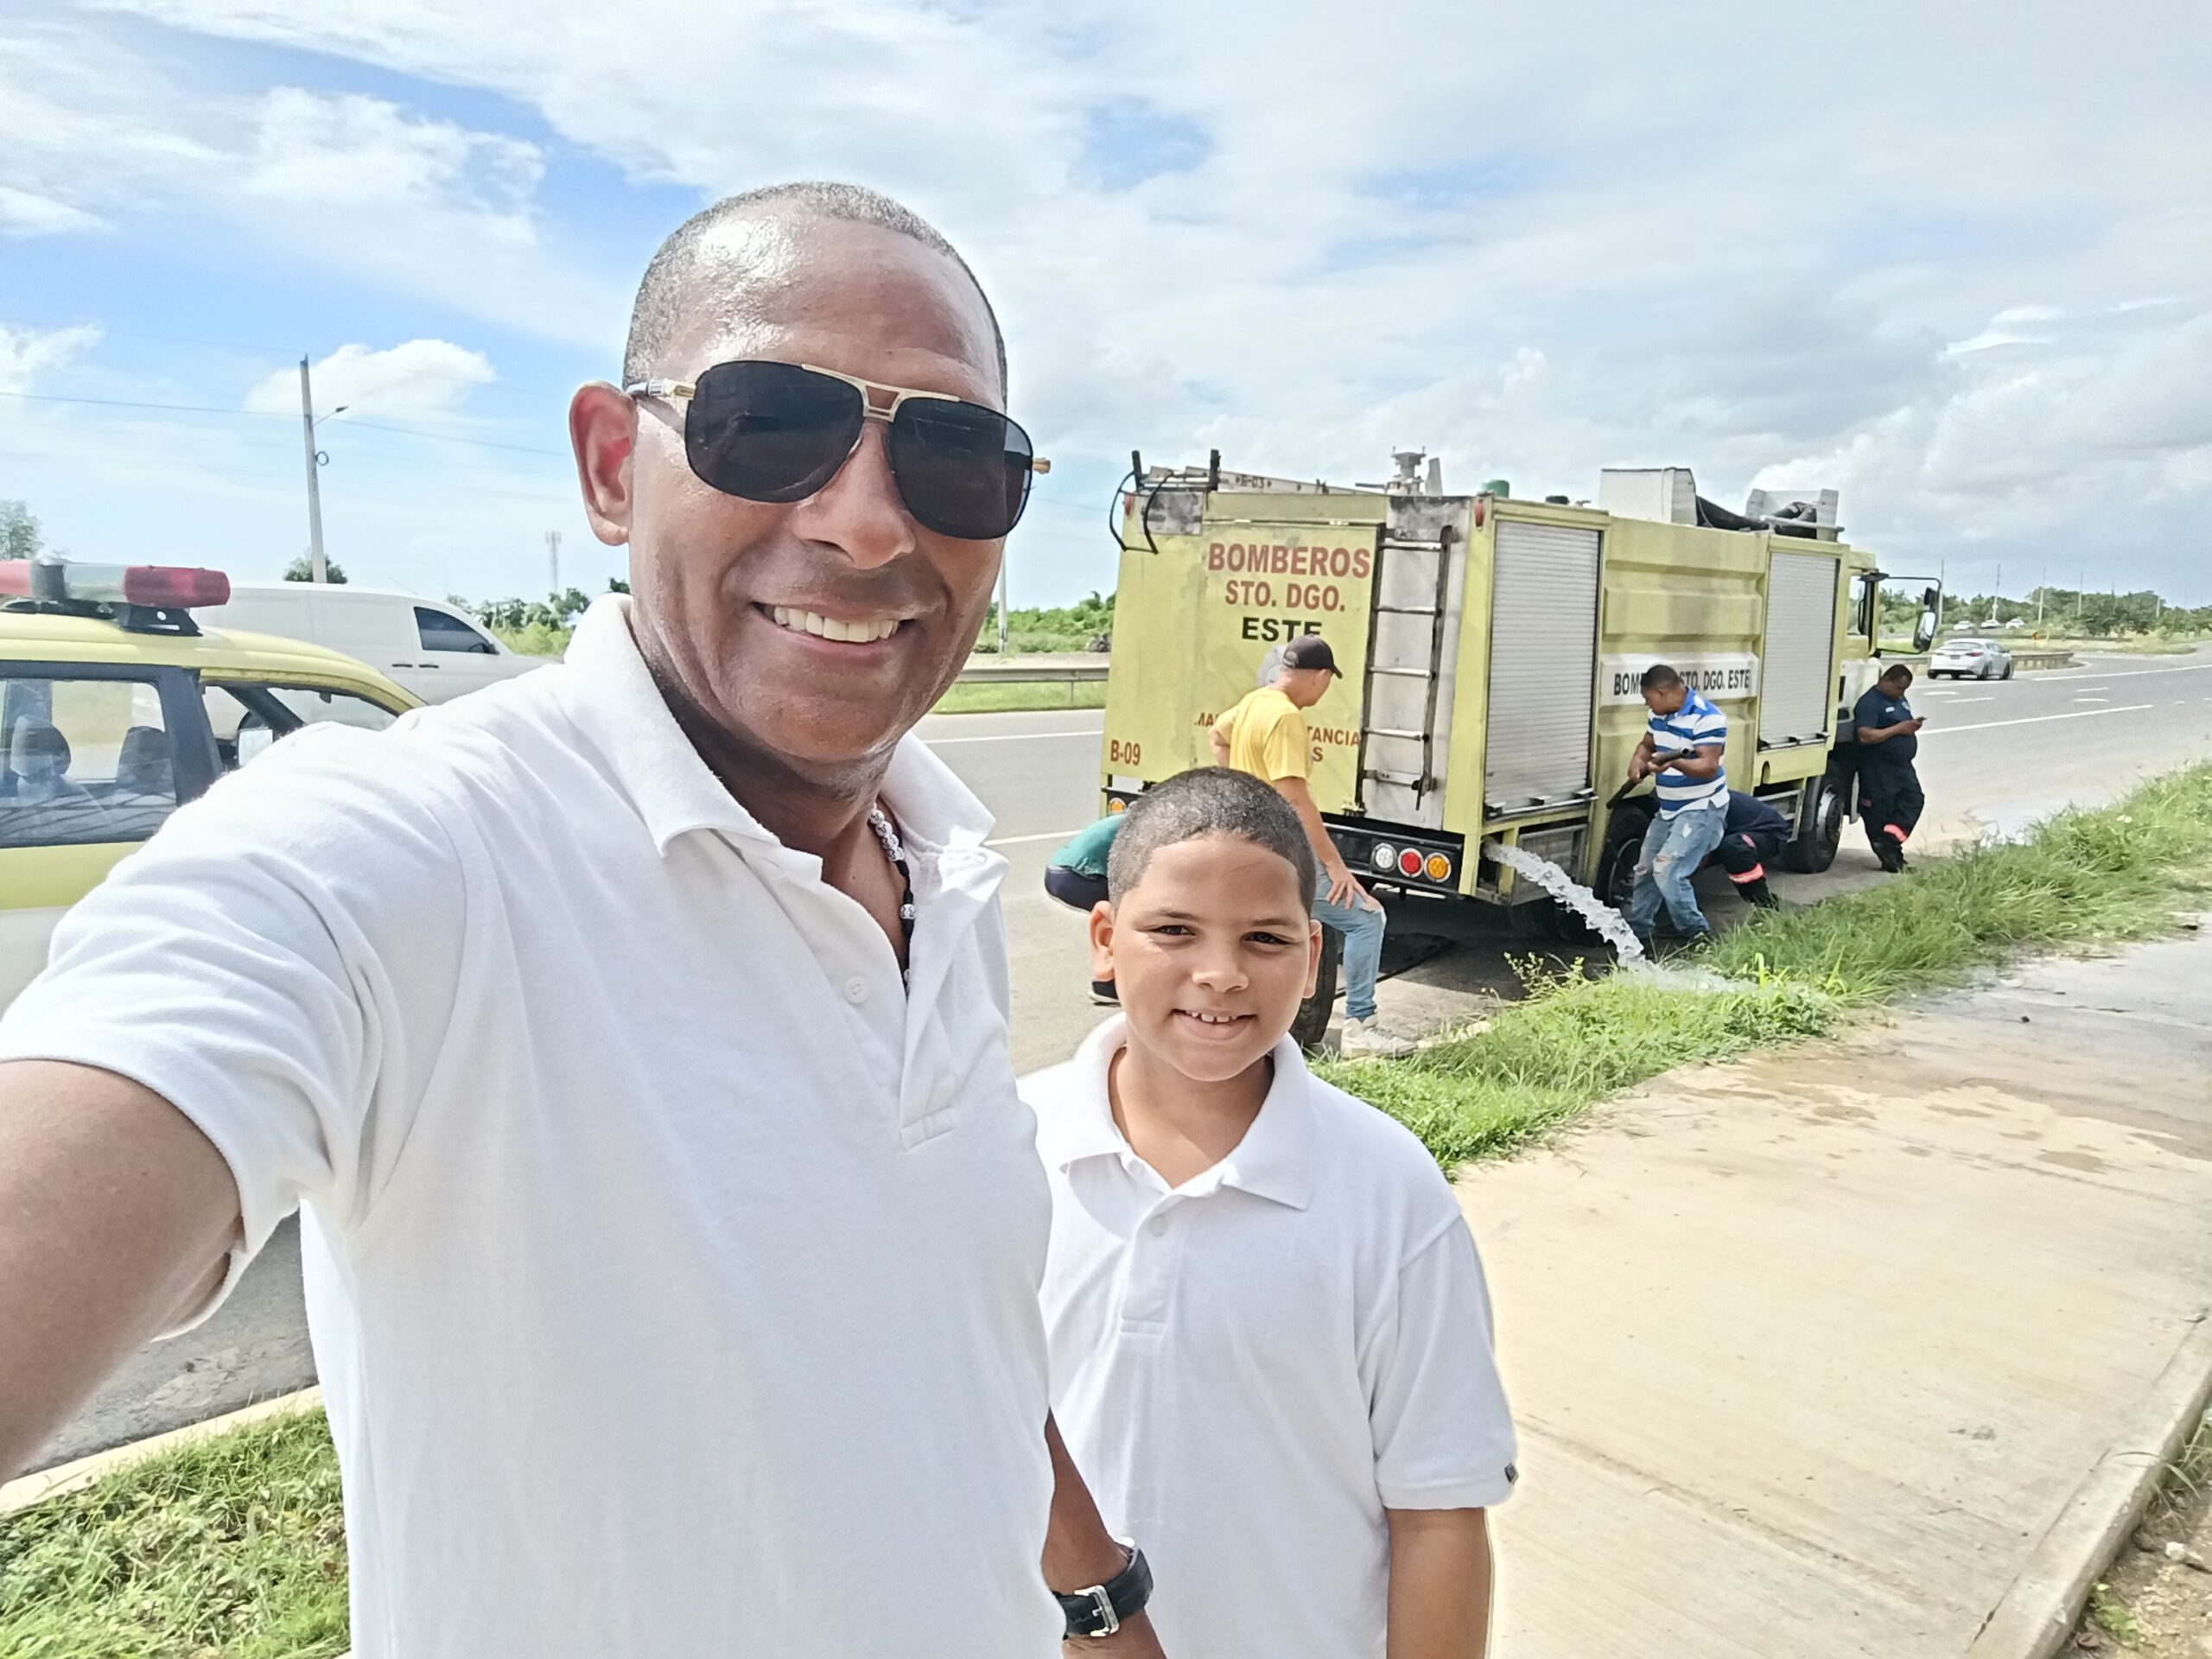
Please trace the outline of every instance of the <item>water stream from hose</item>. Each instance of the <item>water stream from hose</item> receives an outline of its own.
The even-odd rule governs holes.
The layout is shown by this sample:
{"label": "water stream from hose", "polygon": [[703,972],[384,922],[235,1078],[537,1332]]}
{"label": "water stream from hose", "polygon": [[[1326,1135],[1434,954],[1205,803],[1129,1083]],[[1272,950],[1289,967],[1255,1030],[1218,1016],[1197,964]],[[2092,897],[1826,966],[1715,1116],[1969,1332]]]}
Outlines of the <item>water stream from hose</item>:
{"label": "water stream from hose", "polygon": [[1539,886],[1562,906],[1575,914],[1616,950],[1620,967],[1631,968],[1644,961],[1646,952],[1622,914],[1572,877],[1560,867],[1516,846],[1490,840],[1482,844],[1483,853]]}

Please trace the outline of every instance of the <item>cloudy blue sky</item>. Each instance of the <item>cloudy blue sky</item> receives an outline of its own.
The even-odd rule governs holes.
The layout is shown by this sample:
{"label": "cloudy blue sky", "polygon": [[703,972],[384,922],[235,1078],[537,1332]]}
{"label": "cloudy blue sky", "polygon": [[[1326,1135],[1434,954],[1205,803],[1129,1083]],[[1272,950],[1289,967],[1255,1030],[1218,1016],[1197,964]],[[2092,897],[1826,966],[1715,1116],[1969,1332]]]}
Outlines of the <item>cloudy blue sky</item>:
{"label": "cloudy blue sky", "polygon": [[715,194],[795,176],[851,177],[898,194],[953,236],[992,289],[1010,336],[1016,410],[1057,463],[1011,548],[1016,603],[1057,603],[1114,580],[1106,503],[1128,454],[1345,480],[1376,476],[1396,446],[1440,453],[1448,486],[1506,475],[1522,493],[1591,494],[1605,464],[1683,464],[1729,505],[1754,484],[1840,487],[1849,533],[1900,571],[1946,567],[1953,587],[2146,586],[2212,603],[2212,16],[2198,0],[2143,0],[2097,13],[2048,0],[1810,8],[1563,0],[1541,7],[880,0],[866,5],[580,0],[15,0],[0,20],[0,498],[23,497],[78,557],[175,557],[270,575],[305,546],[296,361],[311,357],[321,407],[327,543],[357,580],[479,596],[543,590],[545,531],[563,532],[563,577],[593,588],[623,567],[583,526],[563,451],[563,404],[578,380],[613,372],[634,280],[661,235]]}

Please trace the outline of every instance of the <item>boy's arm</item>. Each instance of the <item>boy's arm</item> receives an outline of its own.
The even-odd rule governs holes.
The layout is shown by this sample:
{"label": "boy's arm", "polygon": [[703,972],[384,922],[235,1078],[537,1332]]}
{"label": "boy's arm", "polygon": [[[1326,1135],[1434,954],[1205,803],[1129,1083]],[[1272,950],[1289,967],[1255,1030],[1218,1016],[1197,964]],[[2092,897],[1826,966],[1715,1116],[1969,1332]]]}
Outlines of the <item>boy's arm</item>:
{"label": "boy's arm", "polygon": [[1481,1659],[1486,1651],[1491,1592],[1491,1559],[1484,1509],[1430,1510],[1388,1509],[1390,1564],[1389,1586],[1387,1659]]}

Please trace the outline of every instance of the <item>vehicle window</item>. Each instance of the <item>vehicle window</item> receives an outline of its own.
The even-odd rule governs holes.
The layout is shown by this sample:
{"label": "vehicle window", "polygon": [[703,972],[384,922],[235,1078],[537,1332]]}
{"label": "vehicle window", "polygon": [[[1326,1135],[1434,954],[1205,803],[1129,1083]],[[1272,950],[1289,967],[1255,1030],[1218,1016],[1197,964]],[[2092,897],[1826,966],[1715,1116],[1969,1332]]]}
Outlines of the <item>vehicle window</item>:
{"label": "vehicle window", "polygon": [[1873,576],[1861,576],[1858,580],[1851,632],[1872,639],[1875,624],[1875,603],[1878,585]]}
{"label": "vehicle window", "polygon": [[151,680],[0,677],[0,849],[145,841],[177,805],[169,734],[163,721],[158,689]]}
{"label": "vehicle window", "polygon": [[265,683],[226,683],[205,686],[203,698],[224,772],[236,770],[286,735],[313,724],[334,723],[376,732],[390,727],[398,715],[365,697],[343,691]]}
{"label": "vehicle window", "polygon": [[496,647],[489,638],[464,620],[448,613],[418,606],[414,609],[422,648],[426,651],[441,651],[496,654]]}

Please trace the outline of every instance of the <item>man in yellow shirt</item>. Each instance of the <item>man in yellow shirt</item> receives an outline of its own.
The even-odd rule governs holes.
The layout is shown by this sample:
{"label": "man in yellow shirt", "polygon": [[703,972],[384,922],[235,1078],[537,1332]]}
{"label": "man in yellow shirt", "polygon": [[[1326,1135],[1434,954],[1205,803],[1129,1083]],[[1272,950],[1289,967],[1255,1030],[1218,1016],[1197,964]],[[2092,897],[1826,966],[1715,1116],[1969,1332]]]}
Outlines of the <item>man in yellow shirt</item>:
{"label": "man in yellow shirt", "polygon": [[1415,1045],[1382,1027],[1377,1018],[1375,996],[1384,928],[1382,907],[1356,880],[1328,834],[1308,785],[1314,749],[1304,711],[1318,703],[1340,673],[1328,642],[1311,634],[1295,639],[1285,649],[1275,680],[1249,694],[1217,719],[1209,734],[1217,764],[1258,777],[1275,787],[1299,813],[1321,870],[1326,893],[1316,894],[1313,916],[1344,936],[1346,1022],[1341,1049],[1347,1057],[1389,1057],[1409,1052]]}

